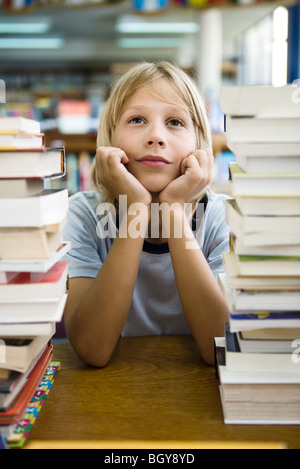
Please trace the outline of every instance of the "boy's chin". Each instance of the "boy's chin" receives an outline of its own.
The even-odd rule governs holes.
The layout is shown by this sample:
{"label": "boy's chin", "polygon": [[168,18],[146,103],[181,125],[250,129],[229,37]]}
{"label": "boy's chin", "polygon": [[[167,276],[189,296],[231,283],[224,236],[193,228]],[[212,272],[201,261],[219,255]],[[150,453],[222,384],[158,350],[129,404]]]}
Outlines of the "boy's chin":
{"label": "boy's chin", "polygon": [[165,185],[150,185],[146,186],[145,184],[145,188],[153,195],[151,196],[157,195],[167,186]]}
{"label": "boy's chin", "polygon": [[166,186],[172,181],[168,180],[164,179],[165,180],[157,181],[141,181],[144,187],[152,194],[158,194],[163,190],[167,187]]}

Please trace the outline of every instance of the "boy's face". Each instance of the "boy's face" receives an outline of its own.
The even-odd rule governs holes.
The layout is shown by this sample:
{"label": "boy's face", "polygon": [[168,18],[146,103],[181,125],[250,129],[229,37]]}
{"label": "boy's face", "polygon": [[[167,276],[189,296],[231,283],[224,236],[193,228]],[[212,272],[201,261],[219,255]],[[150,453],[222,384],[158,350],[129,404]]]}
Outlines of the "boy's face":
{"label": "boy's face", "polygon": [[196,137],[193,122],[188,110],[184,108],[182,102],[173,86],[164,77],[155,81],[153,86],[164,99],[160,99],[158,95],[146,87],[141,87],[126,101],[116,127],[113,138],[112,146],[120,148],[127,154],[130,162],[125,166],[143,185],[150,193],[157,193],[164,189],[169,183],[181,174],[181,161],[196,149]]}

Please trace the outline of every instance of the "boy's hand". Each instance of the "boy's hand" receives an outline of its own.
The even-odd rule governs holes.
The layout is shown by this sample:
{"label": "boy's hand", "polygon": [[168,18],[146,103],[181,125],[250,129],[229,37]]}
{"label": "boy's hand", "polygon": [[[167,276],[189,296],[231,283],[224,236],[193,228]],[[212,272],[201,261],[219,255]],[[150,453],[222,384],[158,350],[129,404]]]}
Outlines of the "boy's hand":
{"label": "boy's hand", "polygon": [[209,183],[212,177],[213,163],[213,155],[211,150],[207,149],[208,150],[197,150],[182,160],[181,165],[181,175],[166,186],[166,188],[161,191],[159,195],[159,199],[160,203],[166,202],[170,205],[175,202],[182,204],[191,202]]}
{"label": "boy's hand", "polygon": [[152,199],[151,195],[143,185],[128,171],[124,165],[129,162],[129,160],[126,154],[122,149],[114,147],[98,147],[96,151],[95,160],[96,160],[97,174],[98,181],[117,199],[118,199],[120,195],[127,195],[127,207],[134,203],[142,203],[149,207]]}

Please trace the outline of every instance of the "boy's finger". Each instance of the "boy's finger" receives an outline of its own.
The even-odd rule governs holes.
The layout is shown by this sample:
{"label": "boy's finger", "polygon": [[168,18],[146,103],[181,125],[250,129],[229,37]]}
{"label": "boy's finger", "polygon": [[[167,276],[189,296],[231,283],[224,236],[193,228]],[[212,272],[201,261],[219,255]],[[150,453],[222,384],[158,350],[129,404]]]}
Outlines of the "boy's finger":
{"label": "boy's finger", "polygon": [[129,159],[128,158],[124,151],[119,149],[117,149],[111,151],[108,156],[108,166],[112,168],[121,163],[128,163]]}

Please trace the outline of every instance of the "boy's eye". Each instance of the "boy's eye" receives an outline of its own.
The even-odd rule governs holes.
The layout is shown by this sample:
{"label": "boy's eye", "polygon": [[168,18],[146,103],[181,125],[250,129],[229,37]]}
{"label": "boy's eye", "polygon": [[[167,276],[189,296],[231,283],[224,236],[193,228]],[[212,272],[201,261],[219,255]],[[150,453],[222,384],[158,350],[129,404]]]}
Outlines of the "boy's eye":
{"label": "boy's eye", "polygon": [[170,119],[167,123],[168,125],[175,126],[184,126],[184,124],[180,119],[176,118],[174,118]]}
{"label": "boy's eye", "polygon": [[145,120],[141,117],[139,116],[135,116],[131,118],[128,121],[128,123],[137,124],[143,123],[144,121]]}

